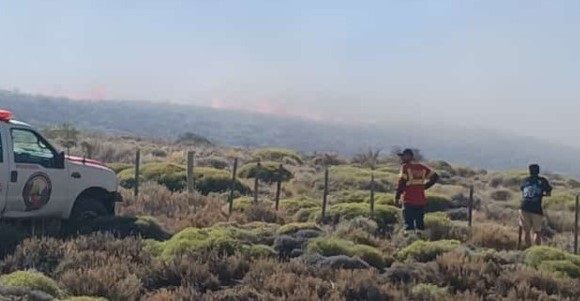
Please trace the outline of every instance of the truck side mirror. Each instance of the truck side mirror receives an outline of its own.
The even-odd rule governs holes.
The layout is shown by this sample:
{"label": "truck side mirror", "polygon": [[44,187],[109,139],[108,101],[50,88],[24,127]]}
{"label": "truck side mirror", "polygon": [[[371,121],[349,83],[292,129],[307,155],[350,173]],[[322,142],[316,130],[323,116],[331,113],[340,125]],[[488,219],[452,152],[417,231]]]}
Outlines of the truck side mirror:
{"label": "truck side mirror", "polygon": [[63,151],[59,153],[58,154],[56,158],[56,162],[57,168],[64,168],[65,164],[65,160],[66,156],[64,151]]}

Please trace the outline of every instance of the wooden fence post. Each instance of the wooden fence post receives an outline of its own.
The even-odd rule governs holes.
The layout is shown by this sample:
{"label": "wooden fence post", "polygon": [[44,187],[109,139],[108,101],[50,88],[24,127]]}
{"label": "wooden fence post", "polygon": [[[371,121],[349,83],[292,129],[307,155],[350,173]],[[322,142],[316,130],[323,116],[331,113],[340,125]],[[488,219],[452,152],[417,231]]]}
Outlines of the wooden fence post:
{"label": "wooden fence post", "polygon": [[518,250],[521,249],[522,241],[523,229],[521,225],[518,225],[518,239],[517,248]]}
{"label": "wooden fence post", "polygon": [[236,178],[238,162],[238,158],[235,158],[234,161],[232,176],[232,181],[230,185],[230,189],[229,202],[229,213],[231,216],[231,214],[233,210],[233,203],[235,186],[236,182]]}
{"label": "wooden fence post", "polygon": [[192,151],[188,151],[187,154],[187,190],[189,194],[193,194],[195,185],[194,168],[194,154],[196,154]]}
{"label": "wooden fence post", "polygon": [[283,166],[281,163],[279,166],[277,184],[276,188],[275,203],[275,210],[278,211],[279,207],[280,196],[281,192],[282,178],[283,170]]}
{"label": "wooden fence post", "polygon": [[371,182],[370,201],[370,214],[371,220],[374,216],[375,198],[375,183],[374,174],[372,174],[371,177]]}
{"label": "wooden fence post", "polygon": [[468,226],[471,227],[472,225],[472,220],[473,214],[472,216],[474,197],[474,186],[472,185],[470,186],[469,199],[469,203],[468,222]]}
{"label": "wooden fence post", "polygon": [[578,254],[578,234],[579,236],[578,230],[580,203],[579,205],[580,200],[580,196],[577,195],[576,197],[575,212],[575,221],[574,236],[575,234],[574,241],[574,254]]}
{"label": "wooden fence post", "polygon": [[259,193],[259,178],[261,174],[261,164],[259,161],[257,164],[257,173],[255,174],[254,187],[254,203],[258,203]]}
{"label": "wooden fence post", "polygon": [[322,209],[322,213],[321,217],[323,223],[324,222],[326,215],[326,210],[328,194],[329,174],[329,170],[327,166],[325,168],[324,187],[323,198]]}
{"label": "wooden fence post", "polygon": [[137,149],[136,151],[135,164],[135,175],[134,192],[134,196],[137,197],[138,197],[139,192],[140,176],[140,149]]}

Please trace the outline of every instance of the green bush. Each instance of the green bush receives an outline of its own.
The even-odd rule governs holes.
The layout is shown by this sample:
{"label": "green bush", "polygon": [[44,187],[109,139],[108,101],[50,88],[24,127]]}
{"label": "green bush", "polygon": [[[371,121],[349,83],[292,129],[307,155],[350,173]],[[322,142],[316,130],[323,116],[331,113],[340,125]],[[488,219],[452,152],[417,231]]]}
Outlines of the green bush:
{"label": "green bush", "polygon": [[288,163],[293,161],[299,164],[303,164],[303,160],[301,156],[295,151],[287,149],[279,148],[267,148],[258,150],[254,153],[254,157],[261,160],[272,161],[280,162],[285,161]]}
{"label": "green bush", "polygon": [[553,247],[545,246],[533,246],[525,251],[525,263],[533,267],[538,267],[543,261],[554,260],[568,260],[576,264],[580,265],[580,255],[574,255],[565,251]]}
{"label": "green bush", "polygon": [[450,234],[453,227],[453,223],[445,213],[441,212],[437,212],[435,213],[430,213],[425,215],[424,221],[426,230],[429,232],[430,238],[432,240],[438,240],[450,237]]}
{"label": "green bush", "polygon": [[554,210],[568,210],[573,211],[575,206],[575,199],[572,194],[555,194],[551,196],[544,198],[544,208]]}
{"label": "green bush", "polygon": [[429,284],[421,283],[414,286],[411,292],[413,296],[416,300],[427,300],[425,301],[431,300],[435,301],[442,300],[446,300],[450,298],[449,292],[446,288],[440,287],[433,284]]}
{"label": "green bush", "polygon": [[[339,203],[329,207],[327,211],[327,219],[337,223],[341,220],[349,220],[358,217],[370,217],[370,205],[367,203]],[[375,205],[373,218],[381,229],[388,225],[396,224],[400,218],[400,210],[396,207],[385,205]],[[320,218],[321,212],[315,212],[315,215],[311,219],[319,220]]]}
{"label": "green bush", "polygon": [[261,162],[258,167],[258,163],[250,163],[245,165],[241,167],[239,173],[240,177],[245,178],[256,178],[267,183],[273,183],[279,180],[283,181],[287,181],[293,178],[293,175],[290,171],[283,167],[280,170],[279,164],[274,162]]}
{"label": "green bush", "polygon": [[450,198],[440,195],[428,195],[427,198],[427,205],[425,210],[428,212],[444,211],[450,208],[452,204]]}
{"label": "green bush", "polygon": [[547,271],[566,276],[573,278],[580,278],[580,265],[575,264],[569,260],[547,260],[549,261],[544,261],[538,266],[538,270]]}
{"label": "green bush", "polygon": [[270,258],[275,257],[277,256],[277,252],[272,247],[265,245],[259,244],[255,244],[257,245],[244,246],[242,249],[242,253],[243,253],[250,257],[255,259],[260,258]]}
{"label": "green bush", "polygon": [[280,208],[285,211],[289,215],[295,215],[298,211],[302,209],[313,208],[321,207],[321,201],[305,197],[295,197],[297,198],[285,199],[280,201]]}
{"label": "green bush", "polygon": [[205,252],[212,251],[221,254],[225,254],[229,255],[233,254],[245,244],[250,244],[259,240],[259,239],[252,231],[228,226],[216,226],[209,228],[187,228],[176,234],[170,239],[161,243],[149,243],[148,249],[158,253],[161,249],[160,256],[166,259],[170,259],[177,255],[189,252]]}
{"label": "green bush", "polygon": [[21,287],[44,292],[54,297],[60,297],[62,294],[62,292],[58,285],[55,281],[41,273],[34,271],[31,270],[27,271],[19,271],[6,275],[0,276],[0,285],[7,287]]}
{"label": "green bush", "polygon": [[[370,191],[366,190],[344,190],[332,194],[332,203],[370,203]],[[388,205],[394,205],[394,195],[391,193],[387,193],[375,192],[375,204]]]}
{"label": "green bush", "polygon": [[312,253],[318,253],[324,256],[332,256],[345,255],[351,257],[358,257],[374,267],[381,269],[387,265],[381,251],[371,246],[355,244],[354,242],[334,237],[322,237],[313,239],[308,243],[307,250]]}
{"label": "green bush", "polygon": [[305,223],[289,223],[282,226],[278,229],[278,234],[281,235],[290,235],[299,231],[304,230],[311,230],[322,231],[322,229],[315,223],[307,222]]}
{"label": "green bush", "polygon": [[320,216],[321,212],[321,207],[312,207],[310,208],[303,208],[299,210],[294,214],[292,219],[296,222],[303,223],[310,221],[316,221],[316,218]]}
{"label": "green bush", "polygon": [[413,259],[420,262],[426,262],[434,260],[438,256],[442,254],[453,250],[459,247],[460,242],[456,240],[448,240],[430,241],[418,240],[396,253],[396,258],[402,261],[409,259]]}
{"label": "green bush", "polygon": [[[140,181],[153,181],[165,186],[172,191],[178,191],[183,190],[186,186],[186,175],[185,166],[172,163],[162,162],[153,162],[144,164],[140,167]],[[230,173],[224,170],[206,167],[197,167],[194,171],[196,189],[206,196],[211,192],[215,192],[219,193],[229,191],[231,184],[231,177]],[[134,169],[125,169],[118,174],[120,185],[125,188],[130,189],[134,187]],[[250,189],[239,181],[237,179],[234,189],[240,193],[245,194],[249,193]]]}
{"label": "green bush", "polygon": [[129,169],[134,168],[134,165],[125,163],[107,163],[107,167],[111,168],[114,172],[118,174],[119,173],[122,171]]}

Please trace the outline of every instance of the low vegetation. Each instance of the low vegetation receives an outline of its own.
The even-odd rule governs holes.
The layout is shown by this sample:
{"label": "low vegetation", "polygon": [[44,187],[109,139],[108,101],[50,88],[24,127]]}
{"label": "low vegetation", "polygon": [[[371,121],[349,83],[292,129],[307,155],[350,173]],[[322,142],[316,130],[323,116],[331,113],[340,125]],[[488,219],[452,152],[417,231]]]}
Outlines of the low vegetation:
{"label": "low vegetation", "polygon": [[[403,232],[401,210],[394,206],[393,194],[398,172],[397,158],[374,151],[350,160],[336,156],[300,153],[290,150],[273,148],[253,150],[219,147],[204,141],[196,135],[186,135],[177,143],[163,143],[131,138],[108,137],[104,143],[117,144],[118,152],[92,146],[92,155],[107,159],[109,165],[119,176],[125,201],[117,206],[117,216],[88,223],[74,236],[42,236],[30,233],[30,224],[0,224],[0,300],[204,300],[576,300],[580,294],[580,257],[571,253],[573,194],[580,186],[576,180],[549,174],[556,187],[553,197],[546,199],[546,246],[518,249],[517,217],[519,205],[519,182],[526,174],[520,171],[490,172],[455,166],[445,161],[427,162],[442,174],[442,182],[430,191],[425,232]],[[186,193],[185,149],[196,151],[195,194]],[[140,196],[133,196],[134,170],[131,151],[136,145],[142,149]],[[323,165],[330,166],[328,205],[322,218]],[[238,178],[234,185],[233,213],[228,212],[232,174],[232,156],[239,159]],[[467,226],[470,184],[476,186],[472,228]],[[278,211],[274,209],[276,181],[283,181]],[[259,202],[253,199],[254,178],[259,180]],[[78,136],[93,144],[104,137]],[[73,153],[83,150],[79,145],[70,149]],[[371,211],[371,187],[374,191],[374,203]],[[59,131],[52,131],[54,138],[59,139]]]}

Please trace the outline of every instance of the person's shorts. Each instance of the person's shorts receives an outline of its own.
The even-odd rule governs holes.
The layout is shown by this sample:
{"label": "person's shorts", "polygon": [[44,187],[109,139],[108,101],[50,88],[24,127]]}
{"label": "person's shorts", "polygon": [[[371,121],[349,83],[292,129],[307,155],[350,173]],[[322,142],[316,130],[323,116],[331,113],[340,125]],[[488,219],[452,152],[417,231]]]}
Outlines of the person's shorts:
{"label": "person's shorts", "polygon": [[540,214],[532,213],[520,210],[520,225],[523,229],[525,231],[541,232],[544,221],[544,216]]}

